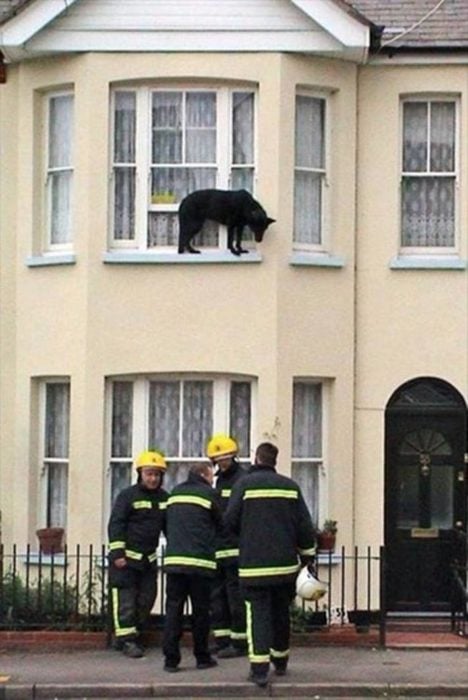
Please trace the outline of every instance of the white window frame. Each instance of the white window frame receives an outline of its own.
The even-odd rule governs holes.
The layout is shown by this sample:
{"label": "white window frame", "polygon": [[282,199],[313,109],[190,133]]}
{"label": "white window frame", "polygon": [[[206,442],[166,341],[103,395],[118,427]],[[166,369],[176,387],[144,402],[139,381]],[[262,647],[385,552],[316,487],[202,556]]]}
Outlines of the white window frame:
{"label": "white window frame", "polygon": [[[294,160],[293,231],[293,248],[295,252],[318,253],[330,252],[330,227],[331,177],[330,173],[331,163],[331,99],[328,93],[303,89],[295,92],[295,116],[297,109],[297,97],[305,97],[324,101],[324,123],[323,128],[324,150],[324,168],[309,168],[298,166]],[[297,171],[322,174],[322,194],[320,228],[320,243],[311,243],[295,241],[295,199],[296,175]],[[296,148],[295,143],[297,136],[295,131],[294,146],[294,155]]]}
{"label": "white window frame", "polygon": [[[54,384],[68,385],[71,392],[71,381],[66,377],[42,379],[39,385],[39,426],[38,445],[39,457],[38,480],[38,493],[40,497],[36,520],[37,528],[47,527],[48,513],[48,468],[51,463],[66,464],[67,477],[69,480],[70,472],[70,455],[62,458],[51,458],[46,456],[45,451],[46,425],[46,408],[47,386]],[[71,416],[71,402],[68,419],[69,427]],[[68,494],[67,496],[67,512],[69,507]]]}
{"label": "white window frame", "polygon": [[[216,183],[215,187],[221,189],[231,189],[231,171],[243,167],[251,167],[253,171],[253,190],[257,187],[258,137],[258,90],[254,84],[237,83],[227,86],[221,86],[208,83],[188,83],[172,82],[165,84],[136,86],[132,84],[116,86],[111,92],[110,109],[110,122],[109,205],[109,246],[111,250],[137,250],[141,252],[174,253],[174,246],[147,247],[148,212],[173,213],[178,211],[179,203],[150,204],[151,182],[151,97],[153,92],[211,92],[217,94],[217,143],[216,164],[197,163],[197,167],[210,166],[217,170]],[[114,238],[114,175],[113,144],[115,124],[114,95],[118,92],[134,92],[136,96],[136,148],[135,161],[136,181],[135,204],[135,238],[123,240]],[[233,155],[232,140],[233,118],[232,99],[235,92],[251,92],[254,97],[254,127],[253,131],[254,163],[240,165],[232,163]],[[218,246],[213,248],[204,247],[201,252],[218,251],[227,248],[227,228],[220,225],[219,232]],[[243,240],[246,247],[255,247],[253,242]]]}
{"label": "white window frame", "polygon": [[[45,252],[58,253],[72,250],[74,237],[73,224],[74,200],[74,162],[75,146],[74,141],[75,121],[74,117],[75,107],[75,100],[74,91],[70,90],[57,91],[50,92],[45,95],[43,107],[44,115],[43,122],[45,126],[43,135],[44,145],[44,203],[43,248]],[[51,102],[53,99],[60,97],[72,97],[72,132],[70,149],[71,155],[71,163],[67,166],[53,168],[49,167],[50,145],[50,124]],[[68,241],[61,243],[52,243],[52,189],[51,185],[52,181],[52,175],[58,172],[70,172],[71,179],[70,207],[68,221]]]}
{"label": "white window frame", "polygon": [[[459,204],[460,178],[460,101],[457,95],[438,94],[432,93],[428,94],[424,93],[413,95],[406,95],[400,99],[400,154],[399,169],[400,173],[399,188],[399,253],[403,256],[426,256],[430,257],[439,256],[452,256],[457,252],[459,245],[459,224],[460,208]],[[454,223],[454,245],[445,247],[417,246],[402,246],[402,225],[403,177],[454,177],[454,208],[455,212]],[[453,172],[431,172],[430,170],[414,172],[403,171],[404,131],[404,104],[418,102],[426,104],[433,102],[447,102],[455,104],[455,138],[454,161],[455,168]],[[426,156],[430,159],[430,147]],[[428,122],[430,127],[430,112]],[[431,133],[429,127],[427,135]]]}
{"label": "white window frame", "polygon": [[[164,374],[132,375],[113,376],[108,378],[106,390],[106,412],[107,420],[105,488],[104,521],[103,526],[106,527],[110,513],[111,505],[112,471],[112,462],[118,463],[127,462],[132,467],[134,457],[140,452],[148,448],[148,430],[149,388],[151,382],[164,381],[209,381],[213,382],[213,433],[229,433],[230,411],[230,388],[232,382],[244,382],[249,383],[251,388],[250,402],[250,458],[244,456],[240,458],[239,462],[247,464],[252,460],[254,452],[254,438],[256,430],[257,380],[254,376],[207,373],[201,374],[195,373],[166,373]],[[113,383],[118,381],[133,382],[132,445],[131,449],[132,453],[128,458],[112,458],[111,451],[112,427],[112,391]],[[190,463],[194,461],[194,457],[174,456],[169,456],[165,458],[168,464],[185,462]],[[137,475],[135,469],[131,468],[131,483],[135,483]],[[182,402],[179,409],[182,411]]]}
{"label": "white window frame", "polygon": [[[317,464],[318,476],[318,488],[319,492],[318,503],[317,526],[320,527],[328,516],[328,496],[329,492],[328,469],[328,451],[329,417],[330,391],[329,382],[322,378],[308,377],[294,377],[291,398],[291,475],[294,464],[309,463],[313,463]],[[321,417],[322,433],[321,437],[322,451],[321,457],[294,457],[293,452],[293,432],[292,434],[294,404],[293,400],[294,384],[309,384],[321,386]]]}

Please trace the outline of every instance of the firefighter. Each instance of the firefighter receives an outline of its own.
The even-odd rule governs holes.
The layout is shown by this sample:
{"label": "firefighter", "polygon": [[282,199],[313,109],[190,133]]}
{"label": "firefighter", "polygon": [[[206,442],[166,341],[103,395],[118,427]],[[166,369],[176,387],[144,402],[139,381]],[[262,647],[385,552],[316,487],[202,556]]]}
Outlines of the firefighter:
{"label": "firefighter", "polygon": [[209,613],[211,581],[216,569],[215,548],[217,530],[221,528],[222,515],[217,495],[212,486],[213,478],[213,469],[211,464],[207,462],[192,465],[187,480],[175,487],[169,498],[167,508],[167,542],[164,564],[166,575],[166,615],[163,638],[164,670],[168,672],[178,671],[181,658],[180,649],[180,640],[183,628],[183,614],[187,599],[190,598],[192,609],[191,623],[192,627],[193,650],[197,669],[203,670],[217,665],[216,660],[211,657],[208,645],[210,624]]}
{"label": "firefighter", "polygon": [[272,444],[267,442],[259,445],[256,452],[254,465],[248,474],[234,487],[225,516],[225,525],[240,535],[239,577],[247,608],[247,630],[250,666],[249,680],[261,687],[267,686],[270,661],[278,675],[285,675],[289,656],[289,608],[295,594],[295,584],[300,558],[303,563],[312,566],[315,553],[315,533],[311,518],[298,485],[291,479],[276,472],[277,448]]}
{"label": "firefighter", "polygon": [[130,658],[139,658],[145,654],[140,641],[141,630],[148,619],[157,594],[157,551],[160,534],[165,528],[165,512],[168,495],[162,486],[166,465],[163,455],[154,451],[144,451],[137,457],[135,464],[138,475],[137,483],[119,492],[113,507],[108,526],[110,567],[109,574],[114,631],[114,646]]}
{"label": "firefighter", "polygon": [[[215,650],[219,658],[230,658],[247,655],[247,645],[245,604],[240,591],[238,571],[239,551],[238,536],[224,528],[218,538],[216,553],[217,569],[213,587],[211,604],[212,608],[212,627],[216,645]],[[224,513],[227,508],[232,488],[246,473],[237,460],[238,446],[233,438],[220,434],[212,437],[208,442],[206,452],[208,457],[217,469],[216,489],[220,497],[221,507]]]}

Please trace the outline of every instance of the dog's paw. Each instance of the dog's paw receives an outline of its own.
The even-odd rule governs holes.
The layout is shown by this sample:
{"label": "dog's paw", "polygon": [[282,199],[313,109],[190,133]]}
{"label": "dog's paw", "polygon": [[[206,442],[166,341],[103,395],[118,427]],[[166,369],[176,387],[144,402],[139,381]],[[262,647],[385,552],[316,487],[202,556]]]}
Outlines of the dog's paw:
{"label": "dog's paw", "polygon": [[230,252],[234,255],[236,256],[240,256],[241,254],[242,253],[238,250],[234,248],[229,248]]}

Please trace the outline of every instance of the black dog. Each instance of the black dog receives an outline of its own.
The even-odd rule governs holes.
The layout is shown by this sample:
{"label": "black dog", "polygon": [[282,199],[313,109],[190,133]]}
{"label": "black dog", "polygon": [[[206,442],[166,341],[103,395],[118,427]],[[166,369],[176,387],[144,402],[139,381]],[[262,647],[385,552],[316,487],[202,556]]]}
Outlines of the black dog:
{"label": "black dog", "polygon": [[261,243],[266,228],[276,220],[268,217],[262,206],[245,190],[230,191],[211,189],[194,191],[188,195],[181,201],[178,213],[179,217],[179,237],[178,252],[200,253],[200,251],[193,248],[190,241],[202,228],[205,220],[212,220],[227,226],[228,234],[228,249],[235,255],[248,252],[241,245],[243,230],[246,225],[253,231],[256,241]]}

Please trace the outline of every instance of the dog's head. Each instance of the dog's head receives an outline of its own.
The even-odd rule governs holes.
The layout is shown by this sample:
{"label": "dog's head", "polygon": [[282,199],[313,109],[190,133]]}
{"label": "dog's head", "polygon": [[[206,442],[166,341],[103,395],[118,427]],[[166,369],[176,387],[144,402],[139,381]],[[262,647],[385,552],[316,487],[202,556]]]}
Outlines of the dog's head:
{"label": "dog's head", "polygon": [[264,211],[260,209],[256,209],[251,212],[249,220],[249,227],[254,234],[255,240],[257,242],[262,242],[264,234],[266,230],[270,224],[275,222],[275,219],[268,217]]}

